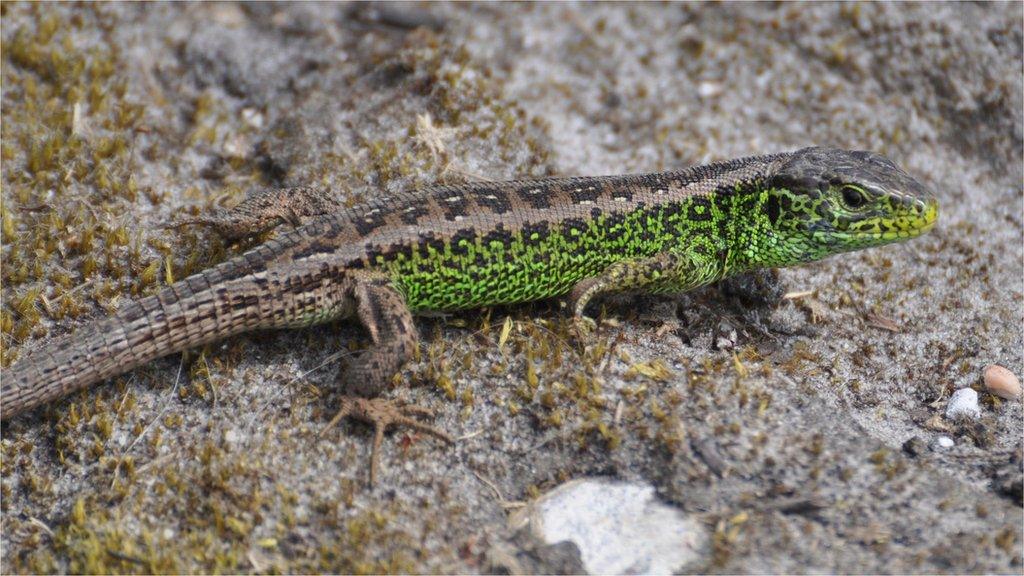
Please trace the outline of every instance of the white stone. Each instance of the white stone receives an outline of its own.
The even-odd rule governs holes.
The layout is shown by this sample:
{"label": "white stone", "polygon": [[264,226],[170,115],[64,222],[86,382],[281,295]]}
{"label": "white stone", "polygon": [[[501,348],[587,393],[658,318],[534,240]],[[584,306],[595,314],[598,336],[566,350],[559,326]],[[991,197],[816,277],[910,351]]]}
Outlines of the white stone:
{"label": "white stone", "polygon": [[955,443],[952,439],[946,436],[940,436],[936,441],[936,447],[943,449],[948,449],[953,447]]}
{"label": "white stone", "polygon": [[702,98],[709,98],[717,96],[722,93],[723,89],[722,85],[714,82],[705,81],[698,84],[698,95]]}
{"label": "white stone", "polygon": [[511,520],[514,525],[528,523],[534,534],[549,545],[569,540],[578,547],[585,568],[589,574],[665,574],[680,571],[688,564],[698,559],[709,542],[705,527],[676,507],[665,504],[655,498],[653,486],[643,483],[629,483],[599,478],[572,481],[559,487],[543,496]]}
{"label": "white stone", "polygon": [[245,123],[254,128],[262,128],[264,123],[264,117],[256,108],[244,108],[242,111],[242,118]]}
{"label": "white stone", "polygon": [[978,395],[976,391],[970,388],[963,388],[954,392],[947,405],[946,413],[946,417],[951,420],[964,419],[976,419],[980,417],[981,413],[978,403]]}

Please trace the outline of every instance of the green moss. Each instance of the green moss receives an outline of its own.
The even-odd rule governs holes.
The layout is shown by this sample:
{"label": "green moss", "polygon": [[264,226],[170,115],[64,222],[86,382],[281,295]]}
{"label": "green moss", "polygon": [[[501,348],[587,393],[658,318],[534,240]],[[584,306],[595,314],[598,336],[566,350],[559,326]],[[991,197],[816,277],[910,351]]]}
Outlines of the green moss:
{"label": "green moss", "polygon": [[[130,148],[143,108],[125,99],[127,83],[119,75],[118,51],[105,44],[82,50],[74,41],[67,11],[34,7],[35,21],[24,21],[5,45],[3,75],[5,120],[2,207],[3,242],[9,247],[0,277],[4,291],[4,323],[16,344],[39,333],[45,316],[55,320],[82,309],[84,299],[98,294],[71,290],[57,291],[82,284],[95,269],[95,251],[104,251],[109,270],[124,271],[124,252],[110,252],[111,244],[97,246],[94,241],[103,237],[103,227],[93,215],[109,220],[137,199],[137,185],[132,177]],[[35,306],[23,298],[11,298],[12,291],[47,301],[64,300],[59,306]],[[0,365],[7,367],[14,357],[5,351]]]}

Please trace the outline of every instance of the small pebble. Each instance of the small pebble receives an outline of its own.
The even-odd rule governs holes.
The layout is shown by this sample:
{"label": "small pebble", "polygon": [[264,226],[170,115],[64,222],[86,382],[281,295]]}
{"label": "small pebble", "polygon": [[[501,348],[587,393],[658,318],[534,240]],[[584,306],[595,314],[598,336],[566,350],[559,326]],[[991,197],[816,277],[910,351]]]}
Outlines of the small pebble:
{"label": "small pebble", "polygon": [[984,375],[984,380],[987,390],[994,395],[1009,400],[1015,400],[1021,397],[1022,393],[1022,387],[1019,379],[1010,370],[998,365],[990,365],[985,368]]}
{"label": "small pebble", "polygon": [[716,349],[721,350],[731,350],[736,347],[737,339],[737,332],[731,325],[726,322],[720,322],[718,329],[718,334],[716,338]]}
{"label": "small pebble", "polygon": [[955,443],[952,439],[946,436],[940,436],[935,442],[933,449],[940,450],[945,450],[953,447]]}
{"label": "small pebble", "polygon": [[698,95],[702,98],[709,98],[717,96],[724,90],[721,84],[710,82],[701,82],[698,86]]}
{"label": "small pebble", "polygon": [[251,127],[258,129],[263,127],[264,121],[263,115],[255,108],[244,108],[242,111],[242,120]]}
{"label": "small pebble", "polygon": [[963,388],[955,391],[948,403],[946,411],[946,416],[949,420],[966,419],[976,419],[980,417],[981,413],[978,403],[978,395],[976,391],[970,388]]}

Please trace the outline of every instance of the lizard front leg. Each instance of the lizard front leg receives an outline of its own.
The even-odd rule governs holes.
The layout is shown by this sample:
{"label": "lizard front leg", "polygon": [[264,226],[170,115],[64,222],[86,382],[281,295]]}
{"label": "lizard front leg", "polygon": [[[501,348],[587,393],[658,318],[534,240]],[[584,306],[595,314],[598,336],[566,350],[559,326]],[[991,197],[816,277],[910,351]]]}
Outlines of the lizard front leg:
{"label": "lizard front leg", "polygon": [[309,221],[313,218],[336,211],[341,207],[337,199],[326,190],[309,187],[286,188],[262,190],[252,195],[233,208],[218,210],[212,214],[185,219],[172,225],[174,227],[190,225],[209,225],[224,239],[234,241],[258,235],[279,225],[286,223],[296,227]]}
{"label": "lizard front leg", "polygon": [[785,289],[779,277],[778,269],[767,268],[757,270],[724,279],[720,285],[722,293],[730,297],[735,297],[745,304],[757,307],[768,307],[776,305],[781,301],[785,293]]}
{"label": "lizard front leg", "polygon": [[431,414],[428,409],[413,405],[407,405],[376,397],[386,389],[394,376],[413,354],[417,345],[416,331],[412,315],[403,298],[384,274],[352,273],[351,295],[355,303],[357,316],[370,334],[373,345],[338,376],[343,392],[340,411],[325,427],[321,435],[345,417],[352,417],[373,425],[375,432],[371,456],[370,485],[374,484],[377,474],[380,448],[386,428],[392,425],[407,426],[451,443],[451,437],[442,431],[416,420],[411,416]]}
{"label": "lizard front leg", "polygon": [[662,293],[683,292],[711,282],[718,277],[714,259],[695,253],[663,252],[651,257],[617,262],[609,266],[599,275],[581,280],[574,287],[569,297],[569,303],[574,316],[578,321],[583,319],[585,310],[590,302],[596,298],[607,294],[629,292]]}

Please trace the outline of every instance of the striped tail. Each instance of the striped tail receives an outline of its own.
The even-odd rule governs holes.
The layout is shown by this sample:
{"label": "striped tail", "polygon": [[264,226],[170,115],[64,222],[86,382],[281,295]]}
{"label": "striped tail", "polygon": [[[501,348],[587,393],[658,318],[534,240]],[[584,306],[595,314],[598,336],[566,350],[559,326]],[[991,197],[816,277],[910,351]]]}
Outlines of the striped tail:
{"label": "striped tail", "polygon": [[46,343],[0,374],[0,418],[5,419],[98,382],[128,371],[147,362],[253,329],[296,325],[295,316],[307,310],[329,285],[317,271],[285,275],[253,270],[252,262],[241,256],[222,263],[214,268],[175,283],[155,295],[128,304],[113,317],[97,321],[71,334]]}

